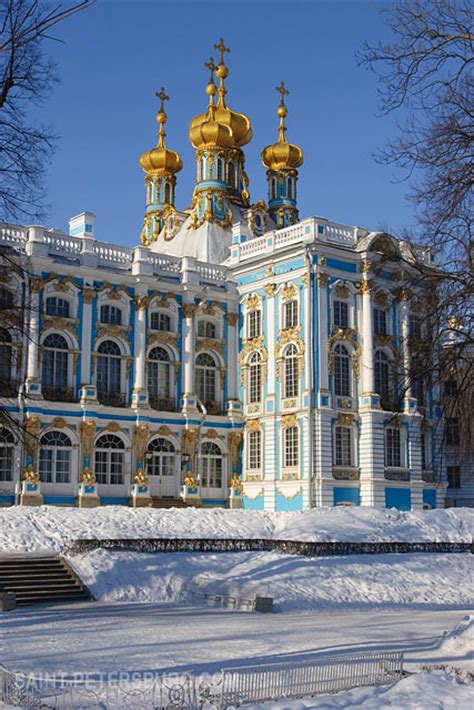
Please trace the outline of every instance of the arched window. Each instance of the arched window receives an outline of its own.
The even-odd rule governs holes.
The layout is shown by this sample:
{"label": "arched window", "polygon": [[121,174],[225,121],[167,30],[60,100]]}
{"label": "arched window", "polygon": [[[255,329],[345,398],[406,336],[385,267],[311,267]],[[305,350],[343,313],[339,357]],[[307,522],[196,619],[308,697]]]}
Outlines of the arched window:
{"label": "arched window", "polygon": [[373,308],[374,329],[374,333],[378,335],[386,335],[388,331],[387,330],[387,313],[385,309],[379,308]]}
{"label": "arched window", "polygon": [[201,485],[205,488],[221,488],[223,483],[223,462],[222,453],[218,445],[212,442],[204,442],[201,447]]}
{"label": "arched window", "polygon": [[201,158],[199,162],[198,179],[201,181],[205,179],[206,171],[206,159],[203,155]]}
{"label": "arched window", "polygon": [[3,390],[6,386],[11,384],[12,376],[12,339],[10,334],[6,328],[0,328],[0,385]]}
{"label": "arched window", "polygon": [[248,360],[248,402],[251,404],[261,402],[262,380],[261,361],[261,357],[259,353],[253,353]]}
{"label": "arched window", "polygon": [[284,467],[289,468],[298,466],[299,458],[298,427],[288,427],[283,430],[283,463]]}
{"label": "arched window", "polygon": [[291,345],[285,350],[284,357],[284,397],[287,398],[297,397],[299,388],[298,363],[298,355],[296,345]]}
{"label": "arched window", "polygon": [[352,443],[352,428],[343,426],[335,426],[334,445],[334,466],[353,466]]}
{"label": "arched window", "polygon": [[196,393],[199,399],[205,404],[208,402],[216,402],[216,364],[214,359],[209,353],[200,353],[196,359]]}
{"label": "arched window", "polygon": [[346,328],[349,327],[349,314],[348,303],[344,301],[338,300],[334,300],[333,305],[333,325]]}
{"label": "arched window", "polygon": [[381,398],[381,400],[387,402],[390,393],[389,370],[389,361],[387,356],[383,351],[379,350],[375,354],[375,365],[374,382],[375,392],[379,394]]}
{"label": "arched window", "polygon": [[13,293],[8,289],[4,287],[0,287],[0,310],[8,310],[14,306],[14,300]]}
{"label": "arched window", "polygon": [[49,399],[63,398],[68,385],[68,345],[66,339],[60,335],[55,333],[47,336],[43,343],[42,366],[42,390],[43,396]]}
{"label": "arched window", "polygon": [[124,451],[125,447],[123,442],[118,436],[111,434],[104,434],[97,439],[95,450],[94,471],[98,484],[117,485],[123,485],[124,481]]}
{"label": "arched window", "polygon": [[217,158],[217,180],[222,181],[224,180],[224,167],[223,162],[221,158]]}
{"label": "arched window", "polygon": [[150,352],[148,356],[148,390],[151,402],[157,404],[156,400],[167,400],[170,396],[170,357],[167,351],[162,347],[155,347]]}
{"label": "arched window", "polygon": [[291,177],[288,177],[287,182],[287,196],[289,199],[293,199],[293,181]]}
{"label": "arched window", "polygon": [[255,338],[261,336],[261,311],[257,309],[249,311],[247,318],[248,318],[248,326],[247,331],[249,339]]}
{"label": "arched window", "polygon": [[160,312],[152,312],[150,316],[150,326],[152,330],[167,331],[168,333],[171,329],[171,321],[170,316],[164,313]]}
{"label": "arched window", "polygon": [[70,305],[68,300],[59,297],[53,296],[55,297],[48,297],[46,300],[46,314],[49,316],[61,317],[70,318]]}
{"label": "arched window", "polygon": [[261,453],[261,431],[253,431],[248,434],[248,452],[247,457],[248,465],[248,469],[253,470],[257,470],[261,469],[262,458]]}
{"label": "arched window", "polygon": [[122,364],[120,347],[113,341],[107,340],[100,343],[97,352],[97,386],[98,398],[102,403],[106,403],[109,396],[121,395],[121,370]]}
{"label": "arched window", "polygon": [[255,226],[258,230],[259,229],[262,227],[262,218],[260,214],[258,212],[255,216],[254,220]]}
{"label": "arched window", "polygon": [[277,181],[275,177],[271,179],[270,195],[272,200],[276,199],[277,195]]}
{"label": "arched window", "polygon": [[174,476],[175,472],[176,449],[172,442],[164,438],[160,437],[151,441],[148,447],[147,462],[147,472],[149,476]]}
{"label": "arched window", "polygon": [[216,327],[213,322],[204,320],[200,320],[198,323],[198,330],[197,328],[198,333],[197,333],[199,337],[216,338]]}
{"label": "arched window", "polygon": [[284,303],[283,310],[283,328],[286,329],[297,327],[298,323],[298,300],[291,300]]}
{"label": "arched window", "polygon": [[231,188],[235,188],[236,186],[236,175],[235,166],[233,162],[229,162],[228,167],[228,184]]}
{"label": "arched window", "polygon": [[340,344],[335,346],[334,365],[334,391],[336,395],[346,397],[351,396],[350,369],[350,358],[346,347]]}
{"label": "arched window", "polygon": [[41,481],[45,483],[70,483],[71,479],[71,462],[72,446],[71,441],[65,433],[58,431],[51,431],[43,435],[40,440],[39,459],[39,472]]}
{"label": "arched window", "polygon": [[13,481],[13,471],[14,459],[15,443],[13,434],[6,429],[1,428],[0,431],[0,481]]}
{"label": "arched window", "polygon": [[171,203],[171,186],[169,182],[165,182],[164,187],[164,201],[167,205]]}
{"label": "arched window", "polygon": [[122,311],[119,307],[111,305],[106,304],[101,306],[100,313],[100,321],[105,324],[120,325],[122,324]]}

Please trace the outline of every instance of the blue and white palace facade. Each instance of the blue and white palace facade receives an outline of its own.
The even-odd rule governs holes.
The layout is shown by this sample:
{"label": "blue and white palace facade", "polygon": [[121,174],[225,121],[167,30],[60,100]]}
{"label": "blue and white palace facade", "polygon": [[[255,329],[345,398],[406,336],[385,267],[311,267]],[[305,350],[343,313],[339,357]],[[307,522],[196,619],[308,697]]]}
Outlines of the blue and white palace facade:
{"label": "blue and white palace facade", "polygon": [[[140,157],[146,184],[146,212],[137,247],[119,246],[95,239],[94,215],[86,211],[70,220],[69,235],[37,226],[1,225],[0,296],[3,314],[0,344],[1,407],[7,414],[0,432],[0,503],[79,505],[164,505],[175,499],[193,505],[284,511],[336,505],[395,507],[404,510],[444,506],[445,486],[437,444],[440,391],[410,378],[413,342],[424,337],[420,303],[402,287],[399,256],[405,254],[404,243],[387,234],[313,217],[301,220],[297,208],[298,169],[303,163],[302,149],[286,141],[286,89],[280,84],[278,140],[261,152],[268,179],[268,200],[251,203],[243,149],[252,137],[250,120],[227,106],[225,46],[219,42],[220,63],[209,62],[208,109],[192,120],[189,133],[196,155],[196,182],[191,206],[182,212],[175,207],[176,175],[182,167],[181,157],[165,145],[165,93],[160,91],[158,144]],[[420,251],[419,257],[433,262],[433,254]]]}

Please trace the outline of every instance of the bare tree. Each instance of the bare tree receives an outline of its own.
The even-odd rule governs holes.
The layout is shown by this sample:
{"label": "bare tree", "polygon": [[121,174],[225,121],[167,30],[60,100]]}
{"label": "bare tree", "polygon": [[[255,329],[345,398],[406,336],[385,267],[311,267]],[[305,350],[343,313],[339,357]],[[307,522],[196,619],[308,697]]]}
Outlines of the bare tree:
{"label": "bare tree", "polygon": [[52,39],[49,32],[62,21],[93,4],[93,0],[84,0],[64,10],[61,6],[49,7],[39,0],[0,0],[0,217],[4,220],[16,220],[42,216],[44,197],[42,178],[54,144],[54,136],[48,127],[37,125],[32,116],[33,107],[47,99],[58,79],[54,64],[43,52],[44,40]]}
{"label": "bare tree", "polygon": [[[396,178],[408,182],[408,197],[416,208],[416,226],[401,236],[405,242],[401,260],[402,288],[415,294],[427,332],[428,343],[412,341],[410,345],[415,351],[411,385],[424,380],[439,385],[453,377],[457,383],[455,391],[439,400],[447,418],[451,418],[455,410],[466,430],[462,436],[465,446],[472,447],[473,438],[471,425],[474,381],[474,304],[473,233],[474,121],[473,89],[474,39],[472,4],[466,0],[404,0],[381,7],[391,34],[389,41],[372,46],[365,42],[359,56],[360,63],[378,74],[381,114],[402,113],[398,133],[375,158],[380,162],[394,166]],[[442,446],[446,445],[446,436],[442,436]]]}

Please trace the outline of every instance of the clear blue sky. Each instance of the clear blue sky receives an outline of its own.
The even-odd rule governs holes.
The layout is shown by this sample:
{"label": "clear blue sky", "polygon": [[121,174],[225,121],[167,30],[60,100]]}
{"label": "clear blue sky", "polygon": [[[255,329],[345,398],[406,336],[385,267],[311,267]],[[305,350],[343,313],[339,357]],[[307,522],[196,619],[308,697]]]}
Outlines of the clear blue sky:
{"label": "clear blue sky", "polygon": [[195,157],[187,135],[189,120],[205,109],[208,72],[203,65],[221,34],[232,51],[227,57],[230,74],[227,81],[229,106],[250,116],[255,137],[245,148],[252,201],[267,197],[265,171],[260,161],[260,149],[276,139],[277,119],[275,113],[278,97],[274,87],[283,79],[290,90],[287,139],[302,146],[305,155],[299,182],[300,217],[315,215],[350,224],[396,230],[413,222],[412,210],[405,200],[407,184],[394,184],[392,168],[377,165],[372,155],[396,130],[394,117],[377,117],[377,77],[357,65],[355,54],[364,39],[374,42],[388,33],[379,11],[381,2],[294,0],[251,0],[210,2],[99,0],[93,8],[70,19],[55,32],[65,43],[50,42],[45,46],[58,65],[61,82],[39,115],[59,136],[58,147],[45,179],[50,207],[47,225],[66,229],[68,217],[88,209],[96,214],[96,239],[130,245],[137,244],[143,217],[144,187],[138,156],[155,144],[157,100],[153,94],[163,84],[172,101],[168,102],[167,143],[182,154],[184,169],[178,176],[177,207],[185,208],[190,202],[195,176]]}

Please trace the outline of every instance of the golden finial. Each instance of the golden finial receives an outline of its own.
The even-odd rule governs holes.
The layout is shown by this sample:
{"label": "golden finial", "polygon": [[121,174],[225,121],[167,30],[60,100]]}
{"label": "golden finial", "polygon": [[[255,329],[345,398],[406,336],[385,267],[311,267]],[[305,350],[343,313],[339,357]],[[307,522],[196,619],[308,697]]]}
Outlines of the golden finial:
{"label": "golden finial", "polygon": [[163,147],[164,145],[165,132],[164,131],[164,125],[167,120],[167,115],[164,108],[164,102],[169,100],[169,96],[167,96],[163,87],[162,86],[159,92],[155,92],[155,96],[160,99],[160,107],[156,119],[159,125],[158,140],[158,147]]}
{"label": "golden finial", "polygon": [[288,112],[285,103],[285,96],[289,94],[289,91],[287,90],[283,81],[281,81],[280,85],[276,87],[276,91],[280,93],[280,102],[277,110],[277,114],[280,118],[279,131],[279,137],[278,142],[286,142],[285,134],[286,128],[284,120]]}
{"label": "golden finial", "polygon": [[229,72],[227,67],[224,61],[224,56],[226,53],[230,53],[230,49],[225,46],[223,38],[220,38],[219,44],[214,44],[214,48],[219,51],[220,55],[219,63],[216,69],[216,74],[219,78],[220,82],[219,87],[219,96],[222,102],[224,97],[227,92],[225,88],[224,81],[227,77]]}
{"label": "golden finial", "polygon": [[209,96],[209,106],[214,105],[214,98],[213,98],[216,93],[216,88],[214,80],[214,73],[216,69],[216,65],[215,65],[213,57],[211,55],[209,62],[205,62],[204,65],[206,67],[210,70],[210,76],[209,81],[206,87],[206,92]]}

